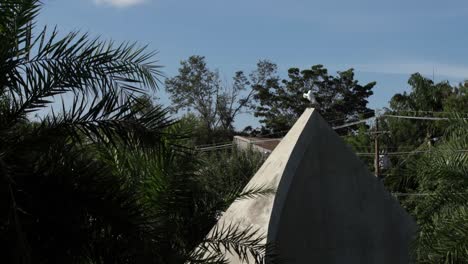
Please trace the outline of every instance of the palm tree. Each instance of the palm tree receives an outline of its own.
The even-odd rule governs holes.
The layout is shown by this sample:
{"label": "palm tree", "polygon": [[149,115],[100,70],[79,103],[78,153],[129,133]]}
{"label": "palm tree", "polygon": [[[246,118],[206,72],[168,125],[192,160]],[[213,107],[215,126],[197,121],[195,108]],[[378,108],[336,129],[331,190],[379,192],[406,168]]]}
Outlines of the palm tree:
{"label": "palm tree", "polygon": [[428,153],[419,159],[413,161],[408,172],[406,181],[412,186],[417,186],[413,190],[407,189],[411,194],[403,202],[415,218],[419,228],[418,236],[414,244],[413,251],[416,263],[465,263],[468,258],[468,142],[468,121],[458,116],[451,121],[443,140],[435,146],[430,148]]}
{"label": "palm tree", "polygon": [[[184,262],[215,263],[224,262],[222,255],[225,250],[232,250],[242,256],[253,254],[260,263],[265,249],[258,244],[259,237],[254,230],[238,230],[234,225],[220,230],[209,239],[204,239],[220,212],[234,199],[268,193],[260,189],[240,194],[237,187],[222,203],[203,189],[197,173],[199,164],[194,152],[183,146],[184,136],[164,108],[156,106],[149,108],[138,99],[140,95],[157,89],[160,67],[153,59],[154,53],[130,43],[116,44],[75,32],[60,37],[55,29],[50,32],[45,28],[35,36],[34,22],[42,4],[37,0],[5,0],[0,3],[0,244],[3,251],[3,260],[7,263],[178,263]],[[57,101],[62,102],[60,107],[53,103]]]}

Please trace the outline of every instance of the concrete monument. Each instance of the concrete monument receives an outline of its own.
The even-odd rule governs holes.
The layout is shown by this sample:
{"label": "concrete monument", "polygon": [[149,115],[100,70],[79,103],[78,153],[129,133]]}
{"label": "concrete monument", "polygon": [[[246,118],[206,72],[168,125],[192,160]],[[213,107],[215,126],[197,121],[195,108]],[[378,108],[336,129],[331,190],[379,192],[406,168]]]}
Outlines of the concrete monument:
{"label": "concrete monument", "polygon": [[[314,109],[307,109],[247,185],[246,189],[256,186],[270,186],[276,188],[276,195],[236,201],[232,204],[219,220],[218,224],[238,224],[245,228],[252,227],[261,230],[266,236],[264,243],[270,243],[275,246],[277,253],[285,263],[333,263],[360,264],[367,263],[392,264],[409,262],[409,243],[415,231],[415,223],[392,195],[386,191],[381,181],[374,176],[365,165]],[[231,255],[227,257],[231,263],[243,263],[236,257]]]}

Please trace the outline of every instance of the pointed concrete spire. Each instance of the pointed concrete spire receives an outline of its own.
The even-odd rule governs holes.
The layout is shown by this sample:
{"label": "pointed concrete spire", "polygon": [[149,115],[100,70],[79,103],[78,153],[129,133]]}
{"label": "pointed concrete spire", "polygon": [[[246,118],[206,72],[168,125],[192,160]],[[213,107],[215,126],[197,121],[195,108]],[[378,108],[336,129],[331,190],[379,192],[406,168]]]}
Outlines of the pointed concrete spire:
{"label": "pointed concrete spire", "polygon": [[[280,258],[289,263],[387,263],[409,263],[409,242],[415,231],[415,225],[413,221],[394,198],[387,192],[382,184],[314,109],[307,109],[302,115],[247,185],[246,189],[261,186],[276,187],[276,194],[271,196],[235,201],[222,216],[217,224],[238,224],[245,228],[251,227],[261,230],[266,236],[266,242],[274,245]],[[230,263],[243,263],[234,256],[228,256]]]}

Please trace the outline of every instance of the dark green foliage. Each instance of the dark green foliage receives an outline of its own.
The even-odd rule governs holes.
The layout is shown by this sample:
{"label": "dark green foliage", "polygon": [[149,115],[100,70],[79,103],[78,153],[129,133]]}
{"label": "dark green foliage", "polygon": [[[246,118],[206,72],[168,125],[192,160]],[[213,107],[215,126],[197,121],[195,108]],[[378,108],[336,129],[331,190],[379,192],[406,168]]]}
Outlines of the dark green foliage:
{"label": "dark green foliage", "polygon": [[[197,154],[179,144],[187,140],[182,138],[166,137],[159,147],[145,150],[128,148],[124,149],[119,148],[115,149],[107,147],[100,150],[100,159],[111,165],[116,173],[129,179],[127,185],[138,191],[140,197],[138,201],[148,217],[151,229],[151,242],[148,246],[154,254],[150,260],[165,263],[184,263],[188,261],[196,263],[210,263],[215,259],[221,261],[223,257],[223,252],[219,251],[212,252],[211,258],[206,258],[207,254],[206,250],[221,246],[229,250],[254,253],[258,256],[262,255],[265,247],[258,242],[262,235],[254,230],[233,230],[231,225],[217,230],[217,236],[205,237],[217,221],[221,213],[236,199],[254,198],[260,195],[270,195],[273,190],[266,188],[256,188],[243,191],[239,184],[244,184],[248,179],[238,180],[239,185],[231,185],[225,184],[222,192],[217,192],[213,188],[218,186],[216,182],[210,180],[234,179],[240,176],[233,174],[232,170],[221,171],[212,169],[213,161],[208,162]],[[183,124],[178,123],[166,129],[167,135],[173,135],[178,131],[185,131]],[[253,169],[257,167],[245,166],[238,167],[248,173],[248,169]],[[226,164],[233,167],[234,160],[230,159]],[[247,163],[245,160],[239,164]]]}
{"label": "dark green foliage", "polygon": [[[386,109],[384,114],[407,116],[419,116],[441,118],[451,117],[451,113],[460,113],[461,117],[467,117],[466,111],[468,96],[466,92],[466,84],[457,87],[453,87],[446,81],[434,84],[432,80],[426,78],[417,73],[409,78],[408,83],[411,87],[411,92],[394,95],[390,102],[390,109]],[[383,150],[387,149],[391,152],[425,151],[441,139],[445,133],[446,129],[450,122],[446,120],[414,120],[388,117],[382,119],[380,130],[389,132],[384,134],[380,137]],[[418,154],[413,155],[391,156],[392,160],[393,168],[387,172],[388,176],[385,183],[394,191],[402,191],[403,186],[408,186],[416,183],[408,179],[405,183],[400,175],[405,175],[405,168],[412,162],[418,159],[422,155]]]}
{"label": "dark green foliage", "polygon": [[393,192],[397,193],[400,201],[415,219],[419,228],[418,236],[413,246],[413,252],[416,263],[465,263],[468,256],[468,236],[466,224],[468,220],[467,210],[468,196],[467,151],[468,147],[467,134],[468,129],[466,121],[466,101],[468,97],[465,84],[453,88],[448,82],[435,83],[419,74],[413,74],[408,81],[412,89],[410,93],[396,94],[390,102],[390,109],[386,109],[385,114],[407,116],[419,116],[441,118],[447,118],[451,120],[415,120],[387,117],[382,119],[380,130],[389,132],[381,135],[381,147],[391,152],[409,153],[392,156],[392,168],[386,172],[385,184]]}
{"label": "dark green foliage", "polygon": [[[434,84],[432,80],[426,78],[417,73],[409,78],[408,83],[411,87],[411,93],[395,94],[390,101],[390,109],[386,109],[386,114],[392,114],[409,116],[413,116],[417,115],[433,117],[448,117],[447,113],[454,112],[466,112],[468,96],[465,85],[460,85],[459,88],[453,87],[447,82],[442,82]],[[386,137],[386,144],[392,147],[402,146],[415,148],[424,143],[432,142],[443,135],[448,121],[420,120],[418,121],[403,119],[386,118],[383,124],[384,128],[390,130],[391,138]]]}
{"label": "dark green foliage", "polygon": [[[214,224],[224,210],[236,200],[243,199],[251,199],[260,196],[272,195],[275,191],[271,186],[251,186],[244,190],[244,188],[262,164],[265,159],[264,155],[251,149],[245,150],[238,150],[236,147],[229,150],[220,150],[202,153],[203,167],[199,172],[201,183],[207,195],[207,201],[206,208],[214,213],[211,221]],[[210,237],[202,241],[201,247],[213,253],[209,258],[213,262],[219,261],[224,262],[220,257],[225,250],[245,260],[249,255],[258,262],[263,263],[265,256],[271,255],[272,251],[269,246],[259,246],[261,241],[266,234],[261,234],[256,230],[252,228],[242,231],[238,225],[228,224],[229,225],[216,227],[211,233]],[[275,261],[278,257],[272,256]],[[234,245],[231,243],[237,241]]]}
{"label": "dark green foliage", "polygon": [[374,155],[372,154],[369,155],[364,153],[374,153],[375,149],[374,148],[374,139],[375,133],[372,135],[372,131],[367,124],[361,124],[356,126],[356,131],[352,131],[347,135],[343,136],[344,141],[353,148],[356,153],[361,153],[359,157],[361,160],[367,164],[368,168],[372,169],[374,166]]}
{"label": "dark green foliage", "polygon": [[[435,84],[430,80],[418,74],[413,74],[408,81],[412,89],[410,93],[397,94],[393,96],[390,102],[390,109],[386,110],[387,114],[410,115],[408,116],[420,114],[427,116],[442,116],[431,112],[460,111],[464,109],[446,109],[446,100],[453,95],[454,89],[450,86],[448,82],[442,82]],[[383,125],[391,131],[392,140],[395,145],[404,146],[417,147],[431,139],[441,136],[447,123],[443,121],[422,120],[418,121],[401,119],[394,119],[388,118]]]}
{"label": "dark green foliage", "polygon": [[[20,1],[5,1],[1,3],[0,90],[2,101],[0,112],[0,193],[2,197],[0,220],[0,242],[5,253],[4,260],[8,263],[39,263],[44,262],[73,263],[126,263],[154,255],[153,251],[142,250],[152,239],[152,230],[145,208],[139,203],[140,195],[136,189],[126,188],[130,177],[113,173],[113,166],[98,159],[94,151],[95,146],[143,146],[157,148],[166,134],[162,131],[172,123],[167,117],[165,111],[160,108],[139,117],[129,107],[134,104],[132,93],[144,91],[145,87],[156,88],[159,67],[150,61],[152,54],[133,45],[117,45],[97,39],[91,40],[85,35],[71,33],[59,38],[56,30],[50,34],[44,29],[35,38],[32,33],[35,17],[40,9],[39,1]],[[70,106],[63,104],[63,108],[57,112],[51,112],[37,122],[28,121],[29,114],[47,106],[61,95],[74,98]]]}
{"label": "dark green foliage", "polygon": [[[91,40],[85,34],[71,33],[59,38],[55,30],[49,35],[45,29],[34,38],[34,19],[40,8],[39,2],[34,0],[7,0],[0,3],[0,160],[0,246],[2,250],[2,260],[6,263],[169,263],[206,262],[194,253],[195,248],[201,243],[215,222],[218,214],[233,200],[215,197],[201,183],[199,172],[201,164],[194,153],[186,147],[185,129],[174,123],[163,108],[149,104],[142,93],[157,88],[160,67],[152,62],[153,54],[132,44],[117,45],[97,39]],[[260,247],[250,230],[236,232],[219,230],[224,239],[215,243],[239,252],[259,252]],[[72,99],[70,103],[63,102],[60,110],[45,111],[40,119],[31,120],[32,114],[44,109],[61,96]],[[237,187],[229,193],[235,198],[244,196]],[[264,195],[263,190],[255,190],[247,196]]]}
{"label": "dark green foliage", "polygon": [[182,122],[191,132],[190,139],[192,146],[196,146],[209,145],[214,143],[218,143],[231,142],[233,137],[236,133],[233,129],[226,130],[221,127],[217,127],[210,130],[208,130],[203,120],[199,117],[193,113],[187,113],[178,121]]}
{"label": "dark green foliage", "polygon": [[251,150],[247,151],[243,151],[233,148],[227,151],[220,150],[202,153],[201,159],[203,164],[198,172],[200,182],[209,203],[205,205],[208,210],[212,210],[214,218],[210,221],[215,221],[219,218],[220,214],[224,210],[237,199],[241,199],[252,198],[261,195],[268,195],[275,191],[267,186],[258,186],[252,187],[246,190],[242,190],[260,167],[264,160],[264,156]]}
{"label": "dark green foliage", "polygon": [[414,248],[414,256],[418,263],[465,263],[468,258],[468,154],[468,133],[468,121],[454,120],[450,129],[441,142],[432,147],[429,152],[409,166],[406,177],[411,177],[418,187],[408,191],[414,194],[403,202],[415,218],[419,227],[419,232]]}
{"label": "dark green foliage", "polygon": [[[435,83],[419,74],[413,74],[408,81],[412,92],[394,95],[390,103],[390,109],[386,109],[380,119],[379,131],[384,131],[379,135],[380,149],[385,152],[393,152],[391,169],[383,171],[385,185],[395,194],[402,204],[416,220],[419,229],[412,250],[415,263],[465,263],[468,258],[468,216],[467,211],[468,199],[468,159],[467,153],[468,145],[466,116],[468,94],[466,92],[466,83],[453,88],[448,82]],[[358,131],[345,137],[346,141],[358,152],[373,152],[373,136],[364,125]],[[384,115],[415,116],[442,118],[449,118],[449,120],[418,120],[387,117]],[[373,156],[366,159],[371,166]]]}
{"label": "dark green foliage", "polygon": [[[255,91],[254,98],[256,102],[252,107],[255,112],[255,116],[260,117],[260,121],[270,133],[279,133],[282,131],[287,131],[295,122],[307,107],[311,107],[310,102],[303,98],[303,94],[311,90],[317,101],[318,105],[317,107],[324,118],[334,125],[340,125],[347,122],[354,121],[363,116],[366,117],[373,116],[373,111],[367,107],[367,98],[373,94],[372,89],[376,82],[369,83],[363,86],[359,84],[357,80],[354,80],[353,68],[343,72],[338,72],[338,76],[333,76],[329,75],[327,70],[321,65],[312,66],[310,69],[302,70],[295,68],[288,69],[288,79],[281,80],[277,74],[277,68],[275,64],[268,61],[260,61],[257,65],[257,70],[251,75],[253,76],[252,87]],[[346,133],[346,128],[339,133]]]}
{"label": "dark green foliage", "polygon": [[225,200],[233,200],[236,196],[231,192],[238,190],[234,192],[240,192],[260,167],[265,159],[264,155],[253,150],[238,150],[236,147],[227,151],[219,150],[217,151],[205,152],[203,156],[204,166],[200,173],[202,174],[203,186],[206,186],[208,192]]}
{"label": "dark green foliage", "polygon": [[464,83],[458,85],[458,87],[453,87],[453,89],[449,96],[444,100],[444,111],[453,112],[465,112],[467,111],[468,101],[468,82],[464,82]]}

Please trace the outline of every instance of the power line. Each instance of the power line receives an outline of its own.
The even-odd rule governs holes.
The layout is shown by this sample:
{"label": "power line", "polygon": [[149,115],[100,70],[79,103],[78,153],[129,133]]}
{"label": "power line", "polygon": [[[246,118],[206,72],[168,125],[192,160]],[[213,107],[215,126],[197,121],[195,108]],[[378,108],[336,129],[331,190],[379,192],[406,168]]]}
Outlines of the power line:
{"label": "power line", "polygon": [[[398,150],[403,149],[407,149],[409,151],[413,151],[415,150],[414,147],[406,146],[402,146],[398,147],[382,147],[387,150],[387,149]],[[362,152],[365,152],[370,150],[371,146],[367,147],[365,146],[355,147],[353,146],[352,148],[357,151],[362,150]]]}
{"label": "power line", "polygon": [[202,148],[221,145],[227,144],[232,142],[233,141],[228,141],[226,142],[221,142],[209,144],[203,144],[195,146],[195,148]]}
{"label": "power line", "polygon": [[197,150],[202,152],[206,151],[222,149],[228,148],[234,145],[232,144],[234,143],[229,143],[231,144],[227,144],[215,146],[202,148],[198,148]]}
{"label": "power line", "polygon": [[393,195],[398,197],[399,196],[432,196],[436,194],[431,193],[390,193]]}
{"label": "power line", "polygon": [[[391,156],[394,155],[394,156],[410,154],[419,154],[433,152],[446,152],[451,153],[464,152],[468,152],[468,149],[462,149],[458,150],[450,150],[442,151],[444,150],[430,151],[432,150],[424,151],[411,151],[393,152],[383,153],[379,155],[387,155]],[[359,156],[361,155],[364,156],[370,156],[375,154],[375,153],[366,152],[368,153],[363,152],[360,152],[355,154]]]}
{"label": "power line", "polygon": [[285,133],[289,132],[289,128],[288,130],[284,130],[280,131],[267,134],[261,135],[264,136],[268,136],[275,135],[283,133],[287,132]]}
{"label": "power line", "polygon": [[406,119],[423,120],[433,120],[431,121],[444,120],[461,119],[468,120],[468,118],[452,118],[434,117],[430,117],[424,116],[426,117],[410,116],[392,115],[384,114],[386,115],[382,115],[382,117],[386,117],[399,118]]}
{"label": "power line", "polygon": [[368,121],[375,118],[376,117],[372,117],[368,118],[361,120],[353,122],[352,122],[338,126],[333,127],[334,131],[335,130],[339,129],[344,128],[358,124],[367,122]]}
{"label": "power line", "polygon": [[[452,118],[438,117],[418,116],[407,116],[397,115],[386,114],[379,116],[381,117],[400,118],[404,119],[421,120],[429,120],[433,121],[446,120],[451,120]],[[196,146],[195,148],[201,151],[213,150],[217,149],[221,149],[229,147],[233,145],[231,141],[227,142],[217,143]],[[343,125],[331,127],[336,130],[348,127],[367,122],[376,118],[377,117],[370,117],[365,119],[343,124]],[[419,151],[420,152],[413,151],[411,152],[400,152],[386,153],[389,155],[400,155],[409,154],[426,153]],[[275,141],[279,139],[266,139],[262,140],[251,141],[248,143],[253,144],[268,141]],[[263,136],[270,136],[279,134],[289,132],[289,130],[285,130],[262,135]],[[445,112],[423,111],[418,112],[436,113],[456,113],[454,112]],[[363,155],[361,156],[370,155],[374,155],[376,153],[357,153],[357,155]],[[328,121],[331,122],[347,119],[345,118]],[[398,112],[416,112],[418,111],[395,111]],[[468,120],[468,118],[453,118],[454,119],[461,119]],[[362,113],[367,113],[372,111],[364,112]]]}
{"label": "power line", "polygon": [[459,114],[468,115],[468,112],[457,112],[439,111],[428,111],[416,110],[418,111],[412,110],[391,110],[388,112],[406,113],[426,113],[443,114]]}
{"label": "power line", "polygon": [[[200,151],[204,151],[218,149],[229,147],[233,145],[232,142],[222,142],[224,143],[219,143],[208,145],[202,145],[194,147],[196,148]],[[339,126],[333,127],[334,130],[343,128],[347,127],[366,122],[374,118],[375,117],[372,117],[361,120],[344,124]],[[267,139],[261,140],[249,141],[248,143],[252,144],[271,141],[276,141],[279,139],[275,138],[277,139]],[[268,136],[285,132],[289,132],[289,130],[282,130],[284,131],[273,132],[275,133],[266,134],[263,136]]]}
{"label": "power line", "polygon": [[391,193],[392,195],[397,196],[430,196],[435,194],[427,193]]}
{"label": "power line", "polygon": [[257,143],[266,142],[275,141],[279,141],[277,140],[281,141],[281,139],[279,138],[274,138],[272,139],[257,140],[251,141],[248,142],[253,144]]}
{"label": "power line", "polygon": [[[346,123],[342,125],[333,127],[334,130],[343,128],[347,127],[366,122],[374,118],[375,117],[370,117],[365,119],[348,123]],[[226,141],[228,142],[224,142],[209,144],[204,144],[196,146],[195,147],[195,148],[200,149],[204,149],[208,147],[213,147],[227,144],[232,142],[230,141]],[[270,136],[289,132],[289,128],[288,130],[284,130],[270,133],[261,135],[262,136]],[[266,141],[275,140],[279,140],[277,139],[265,139],[267,140],[262,140],[252,141],[252,143],[262,142]],[[338,121],[347,119],[347,117],[343,118],[328,121],[328,123],[335,122],[333,121]],[[363,114],[373,112],[375,111],[373,110],[363,112],[358,114]]]}
{"label": "power line", "polygon": [[[345,118],[341,118],[327,121],[329,123],[331,123],[337,121],[345,120],[349,118],[350,117],[343,117]],[[357,114],[365,114],[375,112],[375,110],[370,110],[360,113]]]}
{"label": "power line", "polygon": [[[392,195],[397,196],[433,196],[438,194],[436,193],[408,193],[394,192],[396,193],[391,193]],[[448,193],[451,194],[466,194],[466,192],[462,192],[460,193]]]}
{"label": "power line", "polygon": [[[218,143],[206,145],[200,145],[195,147],[196,149],[201,150],[205,150],[214,149],[220,147],[227,147],[233,145],[232,141],[230,141],[228,142]],[[268,139],[252,140],[248,140],[248,142],[246,143],[252,144],[264,142],[277,141],[282,139],[280,138],[270,138],[272,139],[266,138]]]}

